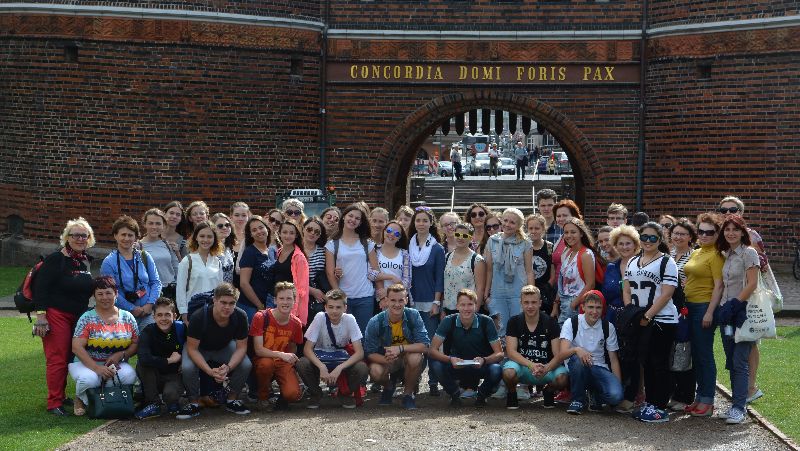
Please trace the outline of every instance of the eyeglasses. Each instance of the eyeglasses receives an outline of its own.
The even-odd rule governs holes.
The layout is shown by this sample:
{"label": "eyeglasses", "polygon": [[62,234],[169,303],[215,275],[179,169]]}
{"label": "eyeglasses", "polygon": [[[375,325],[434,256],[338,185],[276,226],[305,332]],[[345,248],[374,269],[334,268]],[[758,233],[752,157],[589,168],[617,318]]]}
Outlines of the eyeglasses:
{"label": "eyeglasses", "polygon": [[668,229],[672,227],[673,227],[673,223],[668,223],[670,222],[661,224],[661,226]]}
{"label": "eyeglasses", "polygon": [[68,234],[68,236],[77,241],[88,240],[89,236],[88,234],[82,233],[72,233]]}
{"label": "eyeglasses", "polygon": [[456,223],[454,220],[453,222],[452,222],[441,224],[442,227],[446,228],[450,228],[455,227]]}
{"label": "eyeglasses", "polygon": [[269,217],[268,220],[269,222],[273,224],[278,225],[281,223],[281,220],[273,217]]}
{"label": "eyeglasses", "polygon": [[431,208],[427,206],[422,205],[415,208],[415,211],[424,211],[428,212],[431,211]]}
{"label": "eyeglasses", "polygon": [[223,224],[218,224],[216,225],[217,229],[231,228],[231,224],[229,223],[221,223]]}
{"label": "eyeglasses", "polygon": [[458,232],[454,233],[454,236],[459,239],[470,239],[474,236],[473,235],[466,233],[465,233]]}
{"label": "eyeglasses", "polygon": [[502,226],[499,224],[494,224],[490,225],[486,225],[485,228],[488,230],[495,230],[500,228]]}
{"label": "eyeglasses", "polygon": [[320,235],[321,233],[321,229],[319,229],[311,227],[308,227],[304,229],[307,234]]}
{"label": "eyeglasses", "polygon": [[703,236],[709,236],[709,237],[714,235],[717,233],[716,230],[710,230],[698,229],[697,231],[698,235]]}
{"label": "eyeglasses", "polygon": [[302,210],[286,210],[285,213],[286,215],[293,216],[300,216],[302,212],[300,211]]}
{"label": "eyeglasses", "polygon": [[685,232],[681,232],[673,231],[671,235],[675,237],[681,237],[690,236],[690,234]]}
{"label": "eyeglasses", "polygon": [[479,217],[483,217],[487,214],[482,210],[478,210],[480,211],[474,211],[470,213],[470,217],[473,218]]}
{"label": "eyeglasses", "polygon": [[660,237],[658,235],[642,234],[641,236],[640,234],[640,239],[642,242],[649,243],[656,243],[660,241]]}
{"label": "eyeglasses", "polygon": [[719,213],[726,214],[731,213],[729,214],[734,214],[740,211],[738,206],[734,206],[732,207],[721,207],[718,209]]}
{"label": "eyeglasses", "polygon": [[390,227],[387,227],[386,229],[386,233],[389,235],[393,235],[397,238],[400,238],[401,236],[401,231],[399,230],[394,229]]}

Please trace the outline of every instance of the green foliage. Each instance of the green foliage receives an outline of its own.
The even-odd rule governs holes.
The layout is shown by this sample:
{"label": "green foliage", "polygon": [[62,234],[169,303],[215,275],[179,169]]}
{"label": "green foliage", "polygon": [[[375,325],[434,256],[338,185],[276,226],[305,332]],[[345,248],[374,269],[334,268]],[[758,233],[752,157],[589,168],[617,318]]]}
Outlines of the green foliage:
{"label": "green foliage", "polygon": [[[800,413],[794,404],[800,397],[800,380],[797,376],[800,372],[800,362],[797,358],[797,351],[800,347],[800,327],[777,327],[777,339],[762,340],[760,347],[760,364],[757,376],[757,384],[766,395],[752,403],[754,408],[787,435],[796,441],[800,440]],[[715,344],[715,354],[717,363],[718,381],[730,389],[730,376],[724,365],[725,361],[721,343],[718,338]]]}
{"label": "green foliage", "polygon": [[0,267],[0,297],[14,294],[25,276],[30,269],[26,267]]}

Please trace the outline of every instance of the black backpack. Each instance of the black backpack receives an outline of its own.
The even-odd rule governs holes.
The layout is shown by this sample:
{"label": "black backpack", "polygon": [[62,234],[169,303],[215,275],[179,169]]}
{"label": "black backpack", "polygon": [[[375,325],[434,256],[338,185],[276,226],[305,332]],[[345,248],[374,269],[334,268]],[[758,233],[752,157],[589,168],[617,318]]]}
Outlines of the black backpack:
{"label": "black backpack", "polygon": [[637,306],[632,303],[623,308],[618,317],[616,326],[619,349],[619,357],[622,362],[637,362],[639,359],[640,339],[643,329],[639,324],[647,308]]}
{"label": "black backpack", "polygon": [[[606,364],[610,365],[610,360],[607,348],[607,343],[609,335],[609,322],[603,317],[601,320],[601,325],[603,333],[604,339],[604,343],[603,348],[604,352],[604,356]],[[573,338],[572,336],[573,344],[576,339],[579,325],[579,316],[572,316],[571,319],[572,330]]]}

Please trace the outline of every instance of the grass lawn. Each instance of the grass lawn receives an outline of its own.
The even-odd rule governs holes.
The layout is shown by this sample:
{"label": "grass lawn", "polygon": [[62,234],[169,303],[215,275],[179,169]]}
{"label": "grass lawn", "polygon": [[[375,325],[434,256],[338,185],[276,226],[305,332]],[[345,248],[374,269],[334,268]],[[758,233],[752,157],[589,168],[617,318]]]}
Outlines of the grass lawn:
{"label": "grass lawn", "polygon": [[0,268],[0,297],[14,294],[21,283],[26,274],[31,269],[27,267],[9,267],[5,266]]}
{"label": "grass lawn", "polygon": [[[777,331],[778,339],[762,340],[760,348],[761,352],[761,360],[756,384],[764,391],[765,396],[756,401],[752,405],[755,409],[795,441],[800,441],[800,413],[797,409],[795,404],[800,398],[800,362],[797,358],[797,353],[800,348],[800,327],[778,327]],[[715,352],[718,374],[717,379],[730,389],[730,379],[728,371],[724,368],[724,354],[718,334],[715,344]]]}
{"label": "grass lawn", "polygon": [[[34,450],[53,449],[102,424],[104,420],[92,420],[85,417],[56,417],[46,413],[46,403],[45,362],[40,338],[31,337],[31,327],[26,317],[2,317],[0,321],[0,328],[3,332],[0,344],[0,410],[0,449],[29,449]],[[74,394],[74,383],[68,378],[67,393],[71,398]]]}

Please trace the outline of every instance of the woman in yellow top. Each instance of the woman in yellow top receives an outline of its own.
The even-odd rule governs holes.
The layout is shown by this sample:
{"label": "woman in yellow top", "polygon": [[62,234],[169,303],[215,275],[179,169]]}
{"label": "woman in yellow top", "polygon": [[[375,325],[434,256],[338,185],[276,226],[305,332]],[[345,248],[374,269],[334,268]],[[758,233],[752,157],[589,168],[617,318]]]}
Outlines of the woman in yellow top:
{"label": "woman in yellow top", "polygon": [[715,328],[714,313],[720,301],[723,287],[723,279],[722,272],[724,261],[715,244],[720,230],[720,225],[717,216],[712,214],[701,214],[698,218],[697,226],[698,240],[700,248],[693,252],[689,260],[682,269],[687,278],[684,287],[691,330],[691,346],[693,366],[697,385],[695,402],[686,407],[685,411],[693,416],[711,416],[713,412],[716,372],[713,350]]}

